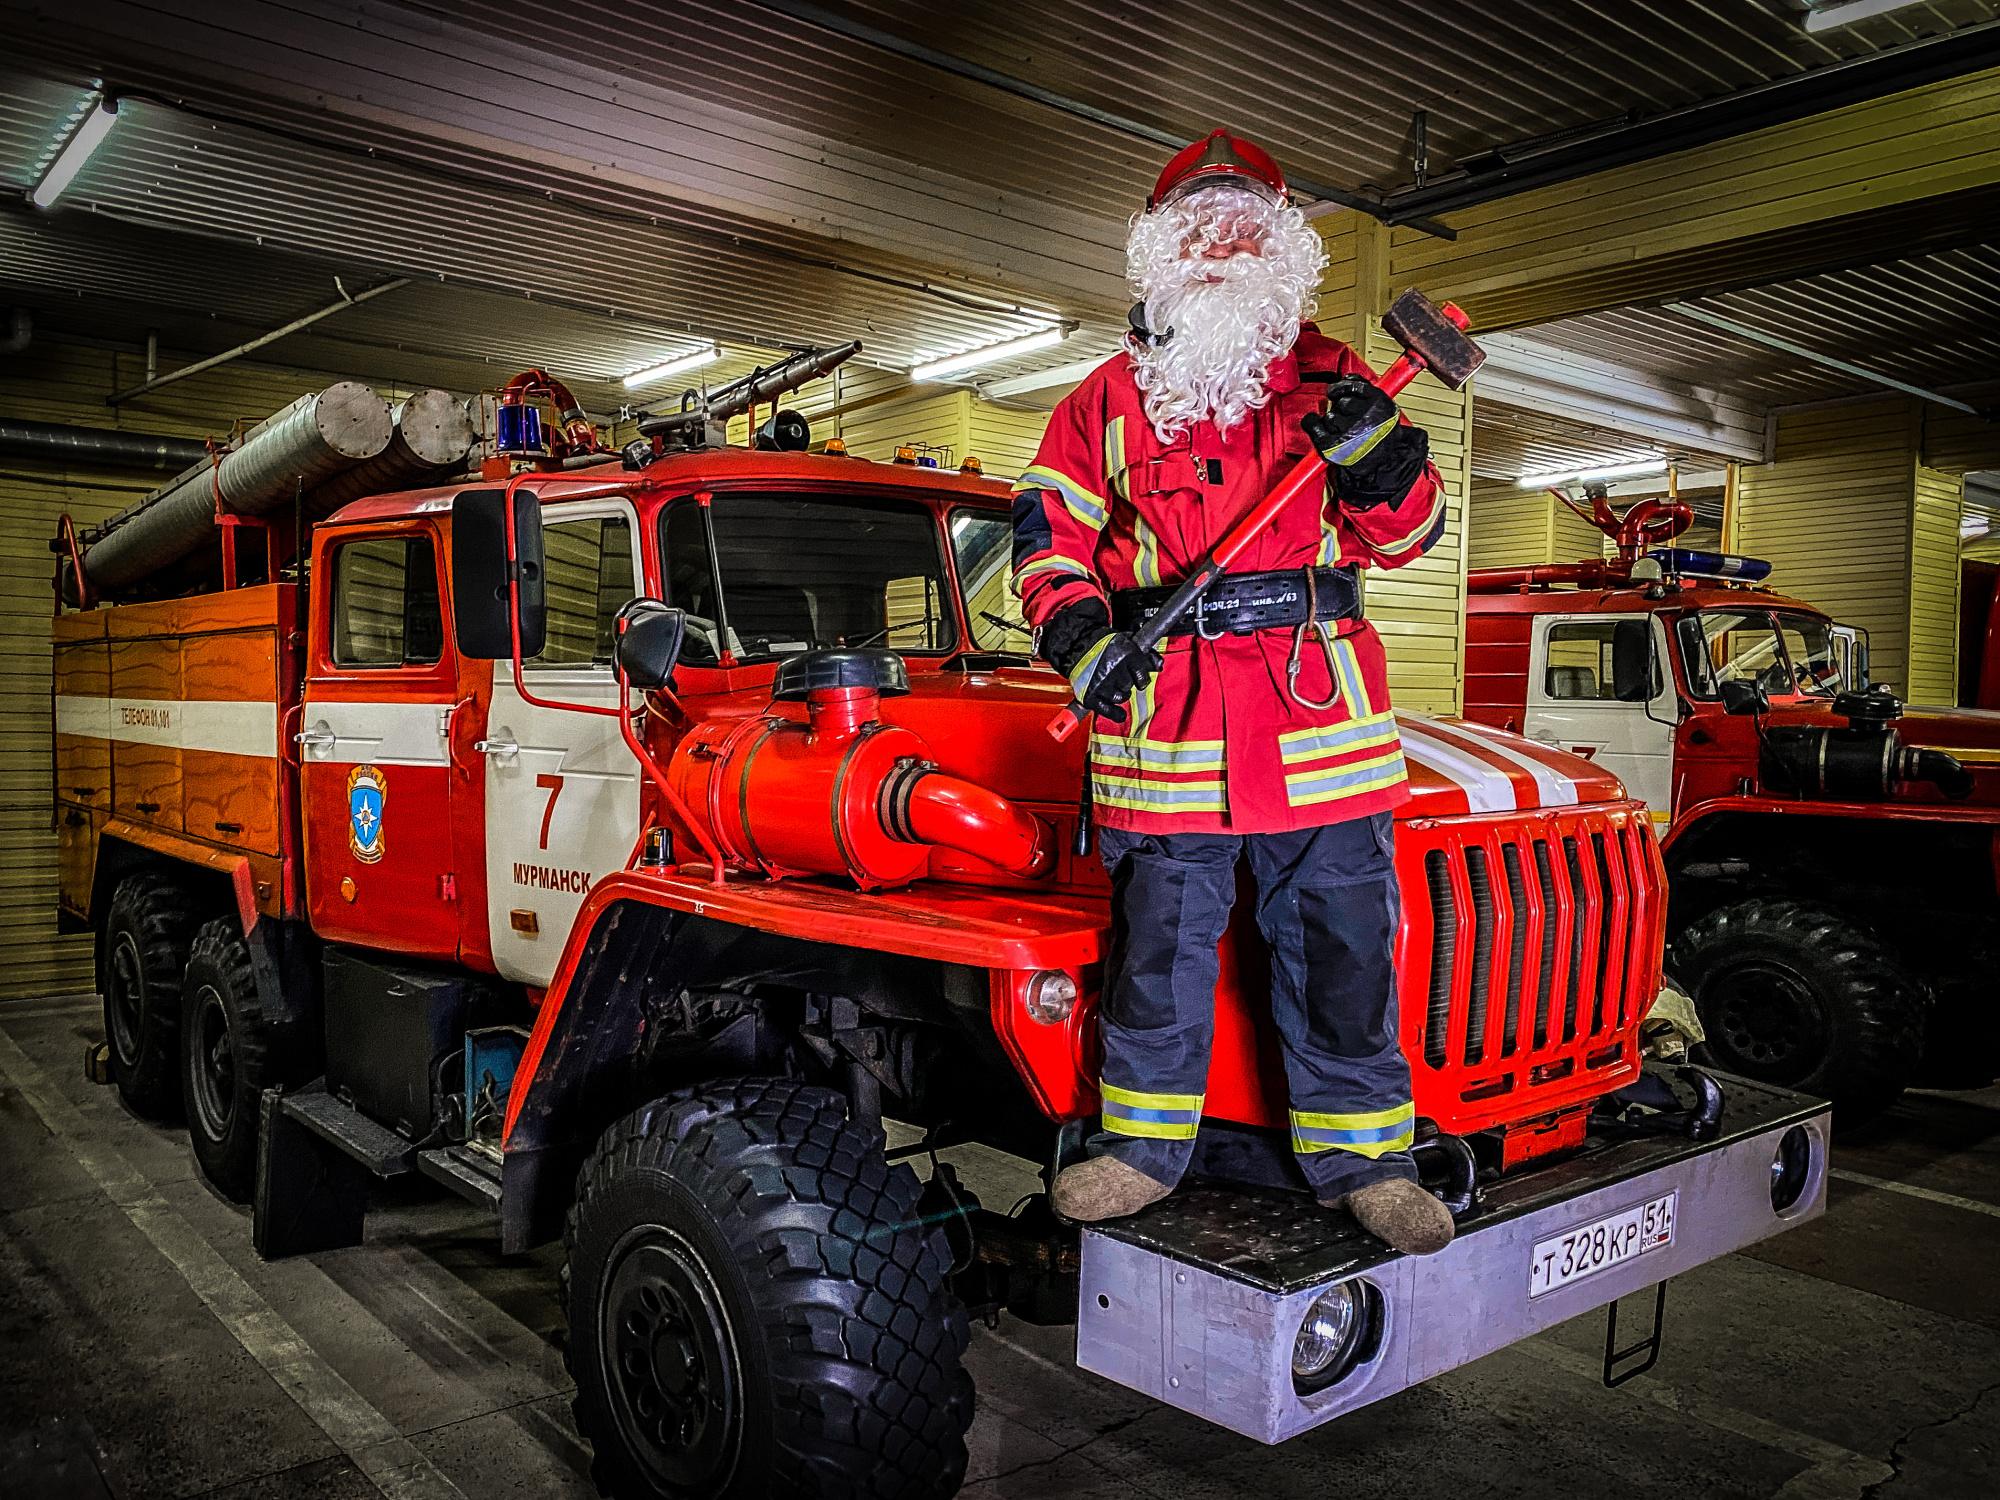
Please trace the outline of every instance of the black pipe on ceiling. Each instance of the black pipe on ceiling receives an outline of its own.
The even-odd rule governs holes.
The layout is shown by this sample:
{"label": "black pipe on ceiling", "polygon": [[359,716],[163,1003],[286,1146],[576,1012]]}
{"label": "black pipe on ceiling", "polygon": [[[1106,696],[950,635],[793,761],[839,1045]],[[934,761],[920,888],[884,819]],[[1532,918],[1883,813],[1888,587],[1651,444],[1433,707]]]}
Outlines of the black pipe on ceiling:
{"label": "black pipe on ceiling", "polygon": [[93,466],[178,472],[209,457],[205,444],[196,441],[125,431],[0,419],[0,455],[48,460]]}
{"label": "black pipe on ceiling", "polygon": [[1427,186],[1406,188],[1384,195],[1377,216],[1392,226],[1471,207],[1536,188],[1551,186],[1616,167],[1637,163],[2000,65],[2000,19],[1822,67],[1644,119],[1618,119],[1569,141],[1525,142],[1466,157],[1449,177],[1432,176]]}

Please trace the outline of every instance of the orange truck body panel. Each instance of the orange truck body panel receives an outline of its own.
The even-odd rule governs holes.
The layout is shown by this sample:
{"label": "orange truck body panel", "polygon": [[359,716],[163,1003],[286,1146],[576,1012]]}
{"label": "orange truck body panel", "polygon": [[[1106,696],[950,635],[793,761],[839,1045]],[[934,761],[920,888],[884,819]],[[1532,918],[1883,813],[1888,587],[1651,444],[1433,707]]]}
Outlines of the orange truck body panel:
{"label": "orange truck body panel", "polygon": [[61,615],[54,622],[56,811],[61,845],[61,906],[79,917],[90,913],[99,843],[113,837],[223,872],[246,868],[255,912],[269,916],[297,915],[293,771],[284,736],[287,707],[297,698],[297,600],[294,586],[277,583],[204,596]]}

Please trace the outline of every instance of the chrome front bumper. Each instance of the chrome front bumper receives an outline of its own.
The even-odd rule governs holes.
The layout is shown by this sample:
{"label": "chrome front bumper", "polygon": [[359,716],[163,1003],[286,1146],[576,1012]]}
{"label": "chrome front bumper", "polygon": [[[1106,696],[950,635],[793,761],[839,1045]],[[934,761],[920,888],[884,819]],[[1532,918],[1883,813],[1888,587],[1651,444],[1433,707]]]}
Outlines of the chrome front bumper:
{"label": "chrome front bumper", "polygon": [[[1357,1229],[1347,1216],[1275,1191],[1204,1186],[1184,1190],[1132,1219],[1088,1229],[1082,1239],[1078,1363],[1082,1367],[1249,1437],[1273,1444],[1594,1308],[1817,1216],[1824,1211],[1830,1110],[1824,1102],[1724,1076],[1725,1110],[1718,1138],[1702,1143],[1659,1137],[1605,1145],[1495,1185],[1443,1253],[1423,1259],[1397,1255]],[[1674,1242],[1530,1298],[1529,1263],[1535,1244],[1678,1190]],[[1299,1326],[1316,1299],[1332,1285],[1359,1276],[1379,1291],[1380,1316],[1370,1352],[1335,1386],[1303,1397],[1295,1390],[1290,1360]],[[1771,1207],[1772,1163],[1784,1134],[1802,1125],[1812,1145],[1805,1185],[1796,1202],[1781,1213]]]}

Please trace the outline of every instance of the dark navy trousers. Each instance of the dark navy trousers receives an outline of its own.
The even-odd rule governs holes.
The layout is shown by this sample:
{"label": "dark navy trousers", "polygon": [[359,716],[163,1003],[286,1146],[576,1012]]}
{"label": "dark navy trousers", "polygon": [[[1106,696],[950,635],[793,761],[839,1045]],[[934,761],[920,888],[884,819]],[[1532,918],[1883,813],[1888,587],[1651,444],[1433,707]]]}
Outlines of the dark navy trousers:
{"label": "dark navy trousers", "polygon": [[1112,1154],[1159,1182],[1177,1183],[1191,1157],[1209,1070],[1219,946],[1236,896],[1236,861],[1246,856],[1257,887],[1257,918],[1272,957],[1271,1008],[1283,1048],[1294,1151],[1317,1196],[1328,1201],[1380,1179],[1418,1176],[1409,1152],[1415,1126],[1409,1069],[1399,1045],[1393,955],[1401,905],[1393,867],[1393,818],[1383,813],[1306,830],[1251,835],[1098,833],[1099,851],[1114,886],[1114,939],[1100,1011],[1104,1055],[1102,1129],[1088,1143],[1091,1155]]}

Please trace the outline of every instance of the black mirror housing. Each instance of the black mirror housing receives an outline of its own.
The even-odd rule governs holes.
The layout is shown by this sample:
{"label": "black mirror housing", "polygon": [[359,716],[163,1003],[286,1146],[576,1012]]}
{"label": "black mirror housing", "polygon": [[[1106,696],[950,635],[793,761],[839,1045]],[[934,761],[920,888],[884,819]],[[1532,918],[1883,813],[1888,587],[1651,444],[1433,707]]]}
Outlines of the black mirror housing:
{"label": "black mirror housing", "polygon": [[[454,628],[459,654],[471,659],[506,660],[513,656],[503,489],[461,492],[452,502],[452,583]],[[531,492],[514,492],[516,570],[519,578],[520,647],[524,659],[542,653],[546,636],[545,565],[540,502]]]}
{"label": "black mirror housing", "polygon": [[1649,702],[1659,694],[1663,685],[1662,676],[1656,654],[1652,623],[1649,617],[1616,621],[1613,628],[1613,697],[1620,702]]}
{"label": "black mirror housing", "polygon": [[1769,695],[1761,684],[1733,680],[1719,683],[1719,693],[1727,715],[1765,714],[1770,711]]}
{"label": "black mirror housing", "polygon": [[634,598],[621,608],[616,620],[616,656],[619,669],[634,687],[653,690],[667,685],[678,659],[686,633],[686,612],[648,597]]}

